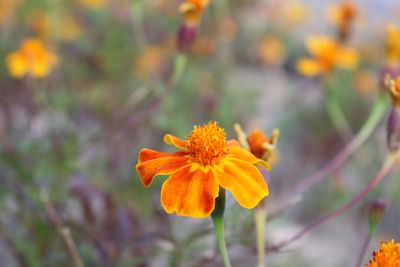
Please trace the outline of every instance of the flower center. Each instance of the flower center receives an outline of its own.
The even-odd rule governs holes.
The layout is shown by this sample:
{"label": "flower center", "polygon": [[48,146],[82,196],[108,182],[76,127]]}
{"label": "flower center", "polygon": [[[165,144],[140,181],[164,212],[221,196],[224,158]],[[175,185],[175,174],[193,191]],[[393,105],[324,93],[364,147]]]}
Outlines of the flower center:
{"label": "flower center", "polygon": [[200,126],[195,126],[193,131],[192,131],[187,139],[188,141],[188,147],[191,156],[204,165],[217,164],[227,153],[227,147],[226,134],[224,130],[218,126],[217,122],[210,122],[209,124]]}

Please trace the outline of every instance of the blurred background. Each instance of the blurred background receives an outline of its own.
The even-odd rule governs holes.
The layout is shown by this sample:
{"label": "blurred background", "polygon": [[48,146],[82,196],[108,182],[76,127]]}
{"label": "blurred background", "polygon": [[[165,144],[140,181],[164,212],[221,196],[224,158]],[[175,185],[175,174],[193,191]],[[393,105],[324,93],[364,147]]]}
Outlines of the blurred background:
{"label": "blurred background", "polygon": [[[268,176],[270,195],[267,200],[268,210],[274,210],[293,187],[333,158],[348,142],[336,131],[324,107],[325,91],[321,77],[305,77],[296,70],[299,57],[309,56],[305,43],[308,35],[326,35],[335,38],[336,28],[331,9],[343,1],[259,0],[213,0],[205,11],[195,41],[185,54],[186,62],[180,71],[179,79],[174,79],[181,54],[175,46],[176,33],[183,20],[178,10],[181,0],[0,0],[0,267],[73,266],[74,262],[59,230],[67,226],[85,266],[141,267],[154,266],[223,266],[215,244],[211,220],[186,218],[165,214],[159,202],[159,189],[165,177],[158,177],[149,189],[143,188],[135,170],[138,151],[145,147],[164,151],[170,149],[162,143],[163,134],[168,133],[184,138],[195,125],[215,120],[226,130],[229,138],[236,138],[232,125],[238,121],[246,132],[259,128],[268,133],[275,128],[280,129],[278,155]],[[364,264],[382,239],[400,239],[400,181],[396,172],[350,211],[322,226],[280,251],[268,251],[268,267],[353,266],[368,234],[368,205],[378,199],[385,203],[386,211],[378,231],[368,247]],[[335,73],[339,102],[354,134],[362,126],[380,90],[380,70],[384,62],[384,40],[388,23],[400,24],[400,3],[396,0],[354,0],[357,12],[347,44],[358,51],[360,60],[356,68]],[[357,193],[378,171],[386,153],[384,120],[368,141],[346,164],[325,181],[303,195],[301,201],[268,217],[266,239],[267,245],[274,244],[292,235],[321,215],[338,207]],[[256,266],[257,260],[252,211],[242,209],[229,194],[225,225],[230,256],[234,266]],[[28,71],[29,60],[21,56],[30,46],[39,53],[43,62]]]}

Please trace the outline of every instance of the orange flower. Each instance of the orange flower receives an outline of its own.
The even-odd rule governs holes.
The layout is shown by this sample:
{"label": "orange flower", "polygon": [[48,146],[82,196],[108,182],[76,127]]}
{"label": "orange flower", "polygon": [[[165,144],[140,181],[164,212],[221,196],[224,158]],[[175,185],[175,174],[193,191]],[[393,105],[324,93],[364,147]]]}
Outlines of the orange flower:
{"label": "orange flower", "polygon": [[281,64],[284,60],[286,56],[287,53],[285,45],[279,38],[272,36],[266,36],[261,42],[258,48],[258,54],[260,58],[264,63],[273,65],[277,65]]}
{"label": "orange flower", "polygon": [[44,46],[41,40],[32,38],[24,40],[19,49],[11,53],[7,56],[6,61],[10,73],[12,77],[20,78],[25,75],[29,75],[35,78],[40,78],[48,75],[52,67],[56,64],[57,60],[56,55],[48,51]]}
{"label": "orange flower", "polygon": [[381,243],[380,248],[378,251],[374,251],[372,260],[370,260],[369,264],[365,265],[365,267],[400,267],[400,243],[396,243],[392,240],[386,243],[382,242]]}
{"label": "orange flower", "polygon": [[341,47],[337,42],[330,38],[325,36],[312,36],[307,39],[306,45],[309,51],[315,58],[303,58],[298,61],[297,66],[298,71],[303,74],[307,76],[312,76],[330,73],[335,67],[339,67],[347,69],[351,69],[355,68],[358,63],[358,53],[353,49]]}
{"label": "orange flower", "polygon": [[181,14],[183,14],[186,23],[188,24],[192,24],[196,25],[200,22],[201,16],[204,10],[209,4],[209,0],[186,0],[180,5],[179,10]]}
{"label": "orange flower", "polygon": [[277,128],[273,130],[270,137],[266,136],[262,131],[258,129],[254,130],[248,135],[244,132],[239,124],[235,124],[234,128],[238,136],[238,139],[241,145],[251,152],[254,156],[260,159],[267,161],[269,164],[274,165],[277,161],[277,153],[276,148],[280,132]]}
{"label": "orange flower", "polygon": [[353,2],[349,1],[346,1],[339,5],[337,5],[331,6],[328,11],[328,17],[331,23],[337,27],[338,34],[340,39],[344,40],[349,36],[352,24],[357,15],[357,9]]}
{"label": "orange flower", "polygon": [[171,214],[175,211],[177,215],[201,218],[209,216],[213,210],[220,186],[230,191],[241,206],[245,208],[253,208],[269,193],[268,188],[260,171],[254,164],[260,165],[269,170],[268,163],[257,158],[243,148],[234,140],[227,141],[225,131],[215,122],[210,122],[208,125],[196,126],[185,141],[168,134],[163,137],[165,142],[178,148],[179,152],[169,153],[158,152],[147,148],[140,151],[136,168],[144,186],[149,187],[155,175],[169,175],[168,179],[163,183],[161,191],[161,204],[166,212]]}

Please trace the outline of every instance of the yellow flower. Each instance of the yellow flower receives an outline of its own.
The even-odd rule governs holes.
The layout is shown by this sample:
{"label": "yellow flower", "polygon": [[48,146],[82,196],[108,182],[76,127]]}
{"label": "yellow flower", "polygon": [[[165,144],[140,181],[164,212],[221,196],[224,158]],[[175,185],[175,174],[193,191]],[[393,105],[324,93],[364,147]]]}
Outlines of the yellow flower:
{"label": "yellow flower", "polygon": [[400,245],[399,243],[395,243],[394,240],[393,240],[386,242],[388,243],[381,242],[380,248],[378,251],[374,251],[372,255],[374,257],[370,260],[369,264],[365,265],[365,267],[400,267]]}
{"label": "yellow flower", "polygon": [[186,25],[187,24],[197,25],[199,22],[201,18],[201,16],[204,10],[209,4],[209,0],[186,0],[180,5],[179,10],[181,14],[183,14]]}
{"label": "yellow flower", "polygon": [[304,22],[309,18],[310,14],[310,12],[307,6],[302,2],[298,0],[292,0],[290,1],[284,1],[285,6],[284,7],[283,13],[284,21],[288,23],[289,25],[293,26],[298,25]]}
{"label": "yellow flower", "polygon": [[356,67],[358,63],[358,54],[356,50],[349,48],[345,48],[339,45],[337,42],[330,38],[325,36],[312,36],[307,39],[306,43],[308,50],[313,57],[314,58],[302,58],[298,61],[297,66],[298,71],[304,75],[309,76],[324,75],[330,73],[334,68],[338,67],[348,69],[352,69]]}
{"label": "yellow flower", "polygon": [[80,2],[83,6],[94,9],[101,9],[106,6],[107,2],[107,0],[80,0]]}
{"label": "yellow flower", "polygon": [[52,68],[57,63],[57,59],[56,55],[46,49],[43,44],[39,39],[25,39],[19,48],[20,49],[11,53],[7,56],[6,61],[11,77],[20,78],[26,75],[29,75],[35,78],[40,78],[48,75]]}
{"label": "yellow flower", "polygon": [[175,211],[177,215],[201,218],[209,216],[214,209],[220,186],[230,191],[241,206],[245,208],[254,208],[262,199],[268,195],[268,188],[260,171],[254,164],[262,165],[266,170],[270,168],[267,162],[260,160],[244,149],[234,140],[227,141],[225,131],[215,122],[210,122],[208,125],[196,126],[185,141],[168,134],[164,136],[164,141],[168,144],[175,146],[180,151],[172,153],[165,153],[143,148],[139,154],[138,162],[136,169],[144,186],[149,187],[155,175],[169,175],[168,179],[163,183],[161,191],[161,204],[166,212],[171,214]]}
{"label": "yellow flower", "polygon": [[279,39],[273,36],[266,36],[262,41],[259,47],[258,48],[258,54],[261,59],[264,63],[274,65],[278,65],[282,63],[286,56],[286,48],[282,41]]}
{"label": "yellow flower", "polygon": [[385,58],[388,64],[395,65],[399,64],[400,56],[400,30],[393,24],[389,24],[387,27],[387,31],[385,41]]}

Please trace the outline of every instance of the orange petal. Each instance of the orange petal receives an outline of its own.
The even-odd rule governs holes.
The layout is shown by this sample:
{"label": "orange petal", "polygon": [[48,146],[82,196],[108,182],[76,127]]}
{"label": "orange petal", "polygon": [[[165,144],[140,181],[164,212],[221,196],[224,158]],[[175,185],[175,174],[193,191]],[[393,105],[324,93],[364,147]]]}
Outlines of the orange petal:
{"label": "orange petal", "polygon": [[141,179],[142,184],[147,187],[150,185],[155,175],[168,175],[174,173],[178,171],[182,168],[189,165],[190,163],[185,153],[180,152],[172,153],[163,153],[147,149],[143,149],[139,154],[138,164],[136,165],[136,169]]}
{"label": "orange petal", "polygon": [[230,147],[229,150],[229,155],[233,158],[239,159],[247,162],[252,164],[256,164],[261,166],[265,168],[266,170],[270,170],[270,167],[268,163],[254,156],[253,154],[246,150],[240,147]]}
{"label": "orange petal", "polygon": [[234,139],[229,140],[227,142],[227,146],[230,147],[240,147],[240,143],[236,140]]}
{"label": "orange petal", "polygon": [[166,134],[164,137],[164,142],[167,144],[172,145],[182,150],[187,151],[188,151],[187,146],[187,141],[181,139],[174,136],[170,134]]}
{"label": "orange petal", "polygon": [[226,160],[219,166],[214,169],[219,182],[222,187],[230,191],[241,206],[245,208],[253,208],[265,197],[269,194],[267,185],[260,171],[252,164],[242,160],[230,158],[232,159]]}
{"label": "orange petal", "polygon": [[188,153],[182,152],[177,152],[171,153],[159,152],[154,150],[148,149],[142,149],[139,154],[138,159],[138,163],[141,163],[147,161],[153,160],[158,158],[167,157],[177,157],[184,156]]}
{"label": "orange petal", "polygon": [[212,171],[207,171],[199,169],[191,172],[189,166],[172,175],[166,180],[162,186],[161,195],[161,203],[166,212],[171,214],[175,211],[178,216],[188,216],[196,218],[201,218],[208,217],[214,209],[215,199],[218,195],[219,187],[218,183]]}

